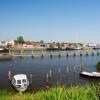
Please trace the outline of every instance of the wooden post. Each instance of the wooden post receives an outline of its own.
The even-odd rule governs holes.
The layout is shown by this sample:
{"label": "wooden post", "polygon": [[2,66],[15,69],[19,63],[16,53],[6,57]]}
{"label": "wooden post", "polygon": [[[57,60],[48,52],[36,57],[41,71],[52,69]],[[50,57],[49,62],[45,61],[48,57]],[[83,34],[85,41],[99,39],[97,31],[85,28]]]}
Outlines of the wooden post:
{"label": "wooden post", "polygon": [[86,51],[86,56],[88,56],[88,53]]}
{"label": "wooden post", "polygon": [[46,78],[46,89],[50,88],[49,87],[48,83],[49,81],[49,76],[47,71]]}
{"label": "wooden post", "polygon": [[83,69],[83,63],[82,58],[81,56],[81,61],[80,70],[82,73]]}
{"label": "wooden post", "polygon": [[59,53],[59,59],[61,56],[60,51]]}
{"label": "wooden post", "polygon": [[75,65],[74,67],[74,73],[75,71]]}
{"label": "wooden post", "polygon": [[32,74],[30,74],[30,84],[32,84]]}
{"label": "wooden post", "polygon": [[82,56],[82,51],[80,51],[80,56]]}
{"label": "wooden post", "polygon": [[9,55],[11,55],[11,49],[9,49]]}
{"label": "wooden post", "polygon": [[49,75],[51,79],[51,70],[50,68]]}
{"label": "wooden post", "polygon": [[68,65],[66,69],[66,70],[68,74]]}
{"label": "wooden post", "polygon": [[60,76],[60,66],[58,71],[59,73]]}
{"label": "wooden post", "polygon": [[74,51],[74,53],[74,58],[76,55]]}
{"label": "wooden post", "polygon": [[67,52],[67,58],[69,56]]}
{"label": "wooden post", "polygon": [[99,54],[99,52],[97,52],[97,57]]}
{"label": "wooden post", "polygon": [[82,56],[82,53],[80,53],[80,56]]}
{"label": "wooden post", "polygon": [[11,80],[11,71],[9,69],[8,74],[8,79]]}
{"label": "wooden post", "polygon": [[41,58],[44,58],[43,51],[42,49],[42,53]]}
{"label": "wooden post", "polygon": [[48,79],[49,77],[47,72],[46,77],[46,82],[50,81]]}
{"label": "wooden post", "polygon": [[59,72],[58,75],[58,84],[60,84],[61,79],[60,72],[61,74],[60,66],[58,72]]}
{"label": "wooden post", "polygon": [[11,55],[14,55],[14,51],[13,49]]}
{"label": "wooden post", "polygon": [[94,56],[94,53],[92,53],[92,56]]}
{"label": "wooden post", "polygon": [[32,51],[32,58],[34,58],[33,49]]}
{"label": "wooden post", "polygon": [[52,50],[50,55],[51,59],[53,57],[52,54]]}
{"label": "wooden post", "polygon": [[21,58],[23,54],[23,52],[22,48],[20,52]]}

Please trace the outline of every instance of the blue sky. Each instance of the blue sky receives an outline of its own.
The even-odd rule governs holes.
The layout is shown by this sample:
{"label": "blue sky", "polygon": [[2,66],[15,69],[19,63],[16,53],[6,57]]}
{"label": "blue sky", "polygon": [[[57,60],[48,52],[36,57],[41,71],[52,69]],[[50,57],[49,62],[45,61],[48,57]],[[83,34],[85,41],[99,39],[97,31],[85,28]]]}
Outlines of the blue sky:
{"label": "blue sky", "polygon": [[16,37],[21,35],[22,36],[26,39],[24,40],[31,40],[35,41],[42,40],[51,42],[54,41],[74,42],[93,42],[100,43],[100,0],[0,0],[0,40],[7,40],[16,39]]}

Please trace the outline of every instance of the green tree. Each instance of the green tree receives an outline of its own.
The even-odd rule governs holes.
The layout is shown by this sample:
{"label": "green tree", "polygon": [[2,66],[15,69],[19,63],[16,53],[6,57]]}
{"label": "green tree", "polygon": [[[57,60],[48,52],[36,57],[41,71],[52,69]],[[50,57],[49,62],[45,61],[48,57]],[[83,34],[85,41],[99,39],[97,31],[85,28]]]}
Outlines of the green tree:
{"label": "green tree", "polygon": [[16,43],[24,44],[23,43],[25,42],[22,36],[18,37],[17,38]]}

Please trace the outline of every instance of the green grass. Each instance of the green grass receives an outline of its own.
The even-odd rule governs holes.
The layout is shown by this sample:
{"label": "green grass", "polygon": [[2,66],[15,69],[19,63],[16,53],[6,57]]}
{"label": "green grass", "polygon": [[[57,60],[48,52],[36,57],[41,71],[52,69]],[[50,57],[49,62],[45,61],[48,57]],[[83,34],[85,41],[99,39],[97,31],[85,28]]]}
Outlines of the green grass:
{"label": "green grass", "polygon": [[52,88],[46,91],[42,90],[35,93],[24,93],[20,94],[22,93],[17,93],[6,91],[0,91],[0,100],[100,100],[99,95],[100,91],[98,91],[97,92],[96,87],[83,86],[81,87],[76,86],[74,87],[67,88],[63,87],[58,87]]}

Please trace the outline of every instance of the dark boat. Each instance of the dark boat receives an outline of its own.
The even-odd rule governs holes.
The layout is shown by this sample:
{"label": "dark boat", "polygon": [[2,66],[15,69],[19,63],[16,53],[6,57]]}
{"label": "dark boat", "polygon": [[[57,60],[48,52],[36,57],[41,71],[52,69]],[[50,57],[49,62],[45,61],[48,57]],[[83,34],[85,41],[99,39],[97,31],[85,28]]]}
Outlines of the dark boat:
{"label": "dark boat", "polygon": [[0,47],[0,53],[8,53],[9,52],[9,48],[1,46]]}
{"label": "dark boat", "polygon": [[73,48],[66,47],[66,49],[64,50],[71,51],[76,50]]}
{"label": "dark boat", "polygon": [[48,48],[45,50],[50,51],[62,51],[66,49],[58,48]]}

